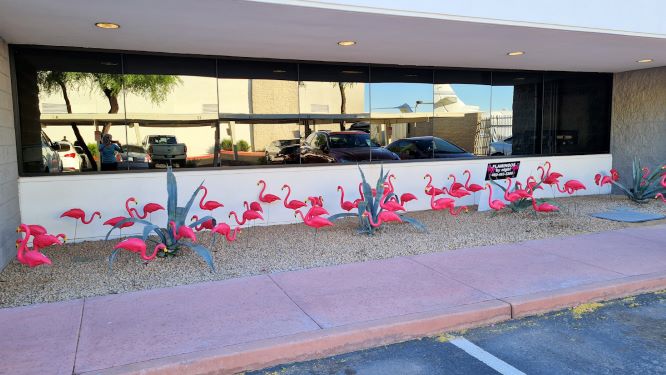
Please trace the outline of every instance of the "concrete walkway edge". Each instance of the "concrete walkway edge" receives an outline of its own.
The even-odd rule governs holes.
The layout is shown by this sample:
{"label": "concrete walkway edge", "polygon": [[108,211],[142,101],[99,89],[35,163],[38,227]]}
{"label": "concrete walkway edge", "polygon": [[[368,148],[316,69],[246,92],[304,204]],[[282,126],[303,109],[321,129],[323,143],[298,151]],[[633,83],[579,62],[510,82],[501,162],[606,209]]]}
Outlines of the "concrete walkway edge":
{"label": "concrete walkway edge", "polygon": [[462,306],[407,315],[329,329],[286,336],[244,344],[235,345],[215,350],[195,352],[117,367],[83,374],[120,375],[182,374],[186,373],[205,374],[234,374],[239,372],[264,368],[280,364],[321,358],[453,331],[467,329],[562,309],[585,303],[613,299],[666,289],[666,271],[652,274],[628,277],[621,279],[497,300],[493,300]]}

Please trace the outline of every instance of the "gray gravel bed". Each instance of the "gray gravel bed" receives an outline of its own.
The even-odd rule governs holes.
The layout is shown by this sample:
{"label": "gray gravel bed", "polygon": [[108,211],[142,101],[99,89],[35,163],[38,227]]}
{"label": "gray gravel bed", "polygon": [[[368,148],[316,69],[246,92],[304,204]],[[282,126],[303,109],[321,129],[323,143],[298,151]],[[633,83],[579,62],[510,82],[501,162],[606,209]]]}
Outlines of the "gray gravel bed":
{"label": "gray gravel bed", "polygon": [[[665,220],[641,224],[627,224],[591,218],[587,214],[618,207],[625,207],[640,211],[666,214],[666,204],[655,201],[639,206],[620,196],[594,196],[556,199],[556,203],[562,208],[562,213],[533,215],[531,210],[520,213],[503,212],[498,214],[487,212],[481,213],[474,211],[454,217],[447,213],[428,211],[414,212],[409,215],[423,222],[430,230],[426,233],[419,232],[407,224],[391,224],[372,237],[356,233],[356,218],[339,220],[334,227],[321,230],[315,243],[312,229],[301,224],[246,228],[237,242],[231,244],[219,239],[212,251],[218,270],[213,274],[200,258],[187,250],[179,256],[171,258],[159,258],[146,264],[135,253],[121,252],[114,264],[113,272],[109,272],[107,259],[116,241],[91,241],[48,248],[43,251],[53,261],[53,265],[30,269],[14,260],[0,274],[0,308],[118,293],[284,271],[451,250],[461,248],[617,229],[638,225],[652,225]],[[199,242],[208,245],[212,238],[207,232],[198,236]]]}

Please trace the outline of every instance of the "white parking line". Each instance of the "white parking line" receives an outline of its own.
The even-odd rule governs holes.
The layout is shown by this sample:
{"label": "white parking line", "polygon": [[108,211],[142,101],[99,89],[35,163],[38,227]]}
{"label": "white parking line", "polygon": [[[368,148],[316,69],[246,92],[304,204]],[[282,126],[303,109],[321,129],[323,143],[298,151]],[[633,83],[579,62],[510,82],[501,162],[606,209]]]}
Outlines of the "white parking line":
{"label": "white parking line", "polygon": [[495,370],[504,375],[525,375],[525,373],[517,369],[479,347],[466,339],[462,337],[457,337],[449,341],[449,342],[490,367]]}

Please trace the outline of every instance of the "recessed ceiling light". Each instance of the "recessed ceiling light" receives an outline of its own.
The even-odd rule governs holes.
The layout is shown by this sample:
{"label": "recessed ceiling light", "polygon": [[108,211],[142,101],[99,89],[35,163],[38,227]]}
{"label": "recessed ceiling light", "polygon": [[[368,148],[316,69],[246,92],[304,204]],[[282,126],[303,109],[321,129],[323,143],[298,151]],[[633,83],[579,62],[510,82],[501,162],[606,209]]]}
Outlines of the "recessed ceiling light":
{"label": "recessed ceiling light", "polygon": [[525,52],[523,51],[511,51],[513,52],[508,52],[507,55],[510,56],[520,56],[525,54]]}
{"label": "recessed ceiling light", "polygon": [[353,46],[357,44],[357,42],[355,41],[347,40],[343,40],[345,41],[340,41],[336,43],[340,46]]}
{"label": "recessed ceiling light", "polygon": [[654,61],[653,59],[649,58],[645,59],[642,59],[636,61],[639,63],[650,63]]}
{"label": "recessed ceiling light", "polygon": [[277,69],[273,70],[273,73],[285,73],[288,71],[281,69]]}
{"label": "recessed ceiling light", "polygon": [[353,70],[342,70],[341,73],[346,74],[361,74],[365,73],[363,71]]}
{"label": "recessed ceiling light", "polygon": [[96,27],[104,29],[119,29],[120,27],[118,24],[109,22],[98,22],[94,24]]}

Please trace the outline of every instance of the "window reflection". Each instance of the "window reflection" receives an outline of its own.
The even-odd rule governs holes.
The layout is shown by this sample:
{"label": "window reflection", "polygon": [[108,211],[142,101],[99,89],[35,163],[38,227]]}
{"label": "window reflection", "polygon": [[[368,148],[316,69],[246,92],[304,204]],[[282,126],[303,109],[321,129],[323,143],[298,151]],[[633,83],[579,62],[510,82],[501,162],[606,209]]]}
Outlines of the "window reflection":
{"label": "window reflection", "polygon": [[[24,172],[41,173],[82,172],[98,170],[100,166],[98,144],[103,133],[113,134],[113,140],[123,144],[125,140],[123,82],[120,56],[115,54],[51,51],[39,49],[15,51],[15,57],[19,107],[21,148],[21,156]],[[107,156],[115,162],[120,161],[119,153],[113,152]]]}
{"label": "window reflection", "polygon": [[[390,159],[394,155],[403,160],[418,159],[432,159],[434,154],[433,141],[433,80],[432,69],[390,68],[381,67],[372,69],[371,98],[372,105],[371,114],[372,123],[371,130],[372,138],[385,148],[381,159]],[[380,159],[374,153],[372,159]]]}
{"label": "window reflection", "polygon": [[498,129],[490,125],[488,120],[491,116],[491,74],[487,72],[482,72],[462,70],[436,70],[435,75],[434,98],[434,118],[435,153],[435,158],[456,158],[488,155],[488,145],[493,137],[501,136],[501,132],[494,136]]}
{"label": "window reflection", "polygon": [[213,152],[217,121],[217,92],[215,60],[203,59],[192,61],[183,58],[139,55],[124,55],[124,63],[128,130],[128,150],[125,162],[128,169],[163,168],[167,166],[186,167],[212,166],[214,157]]}
{"label": "window reflection", "polygon": [[301,150],[301,163],[340,163],[370,161],[373,147],[368,131],[367,101],[369,97],[368,84],[369,70],[368,66],[315,64],[299,64],[299,108],[300,106],[303,143]]}
{"label": "window reflection", "polygon": [[490,155],[529,155],[541,152],[540,145],[535,141],[540,133],[540,129],[537,129],[537,121],[540,116],[539,106],[542,83],[541,73],[527,72],[493,72],[492,99],[489,126],[494,139],[490,144],[489,151]]}
{"label": "window reflection", "polygon": [[251,62],[240,60],[221,60],[219,64],[218,90],[220,94],[219,115],[222,136],[219,165],[233,165],[296,164],[300,163],[299,153],[300,143],[298,84],[298,69],[296,64],[277,62]]}

